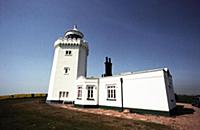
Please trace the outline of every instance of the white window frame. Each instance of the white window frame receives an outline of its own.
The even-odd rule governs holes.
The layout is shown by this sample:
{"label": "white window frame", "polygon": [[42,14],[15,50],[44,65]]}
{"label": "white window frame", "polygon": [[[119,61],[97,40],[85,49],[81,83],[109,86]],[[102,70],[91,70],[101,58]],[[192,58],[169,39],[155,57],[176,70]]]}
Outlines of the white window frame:
{"label": "white window frame", "polygon": [[69,93],[70,92],[66,91],[66,98],[68,98]]}
{"label": "white window frame", "polygon": [[62,96],[64,99],[65,95],[65,92],[62,92]]}
{"label": "white window frame", "polygon": [[62,91],[59,91],[59,100],[62,96]]}
{"label": "white window frame", "polygon": [[108,85],[107,88],[107,100],[116,101],[116,86],[114,85]]}
{"label": "white window frame", "polygon": [[59,91],[59,99],[67,98],[69,94],[69,92],[67,91]]}
{"label": "white window frame", "polygon": [[87,87],[87,100],[94,100],[94,90],[95,86],[93,85],[87,85],[86,89]]}
{"label": "white window frame", "polygon": [[64,67],[64,74],[69,74],[70,68],[68,67]]}
{"label": "white window frame", "polygon": [[78,86],[77,97],[77,99],[82,99],[82,86]]}

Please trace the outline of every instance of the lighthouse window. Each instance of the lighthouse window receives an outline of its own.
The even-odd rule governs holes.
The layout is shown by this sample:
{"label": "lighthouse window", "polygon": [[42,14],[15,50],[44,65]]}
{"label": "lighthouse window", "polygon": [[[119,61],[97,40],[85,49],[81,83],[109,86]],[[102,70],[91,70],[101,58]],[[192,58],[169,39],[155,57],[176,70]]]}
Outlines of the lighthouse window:
{"label": "lighthouse window", "polygon": [[66,97],[68,97],[69,93],[70,92],[66,92]]}
{"label": "lighthouse window", "polygon": [[62,92],[60,90],[59,94],[59,98],[61,98]]}
{"label": "lighthouse window", "polygon": [[59,91],[59,99],[62,98],[67,98],[69,94],[69,92],[65,91]]}
{"label": "lighthouse window", "polygon": [[65,97],[65,92],[63,92],[63,97]]}
{"label": "lighthouse window", "polygon": [[68,74],[70,69],[69,67],[65,67],[64,70],[65,74]]}
{"label": "lighthouse window", "polygon": [[65,54],[65,55],[70,56],[72,55],[72,51],[71,50],[67,50]]}

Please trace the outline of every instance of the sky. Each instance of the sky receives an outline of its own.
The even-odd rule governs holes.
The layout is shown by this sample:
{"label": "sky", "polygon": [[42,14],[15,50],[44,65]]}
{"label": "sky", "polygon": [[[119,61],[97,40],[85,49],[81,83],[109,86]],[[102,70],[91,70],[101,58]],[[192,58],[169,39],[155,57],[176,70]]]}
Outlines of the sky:
{"label": "sky", "polygon": [[113,66],[113,73],[118,74],[124,72],[131,72],[157,68],[168,67],[173,77],[174,88],[176,93],[181,94],[200,94],[200,4],[200,0],[107,0],[17,0],[0,0],[0,95],[23,93],[28,93],[43,92],[47,93],[53,59],[54,51],[53,43],[60,37],[63,37],[65,32],[70,29],[76,24],[79,30],[84,33],[85,38],[89,43],[88,70],[87,75],[100,77],[104,72],[104,58],[107,56],[112,58]]}

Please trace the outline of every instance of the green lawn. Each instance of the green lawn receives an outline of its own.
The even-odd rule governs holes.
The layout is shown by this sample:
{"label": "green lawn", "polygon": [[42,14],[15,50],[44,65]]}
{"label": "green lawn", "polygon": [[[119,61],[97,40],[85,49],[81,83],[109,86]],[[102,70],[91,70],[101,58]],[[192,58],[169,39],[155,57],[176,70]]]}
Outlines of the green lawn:
{"label": "green lawn", "polygon": [[0,100],[0,130],[15,129],[21,130],[34,129],[40,130],[41,129],[52,129],[61,130],[65,129],[72,130],[149,130],[153,129],[158,130],[170,130],[170,127],[158,124],[140,121],[124,119],[98,115],[72,111],[66,109],[58,108],[53,107],[45,103],[44,98],[29,98],[25,99],[20,99]]}

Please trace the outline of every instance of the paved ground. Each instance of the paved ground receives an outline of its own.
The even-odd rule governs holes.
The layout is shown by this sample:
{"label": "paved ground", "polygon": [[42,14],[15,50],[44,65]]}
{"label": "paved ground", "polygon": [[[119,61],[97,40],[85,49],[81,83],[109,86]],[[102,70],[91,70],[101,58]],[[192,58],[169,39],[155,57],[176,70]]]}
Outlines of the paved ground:
{"label": "paved ground", "polygon": [[193,106],[189,104],[177,103],[177,105],[180,109],[180,111],[177,115],[172,117],[168,117],[152,115],[144,115],[133,113],[124,112],[120,112],[113,110],[106,110],[98,108],[87,108],[89,109],[83,108],[77,108],[72,106],[74,105],[64,104],[53,104],[53,106],[60,107],[72,110],[84,112],[97,114],[109,116],[114,117],[124,118],[131,119],[140,120],[157,123],[162,124],[164,124],[180,130],[200,130],[200,108],[193,107]]}

